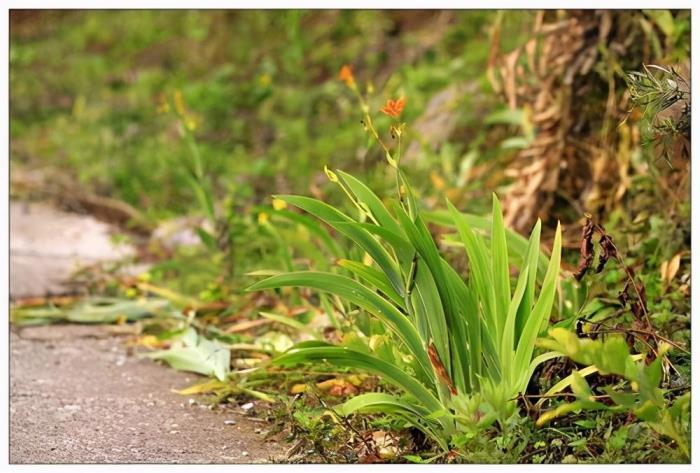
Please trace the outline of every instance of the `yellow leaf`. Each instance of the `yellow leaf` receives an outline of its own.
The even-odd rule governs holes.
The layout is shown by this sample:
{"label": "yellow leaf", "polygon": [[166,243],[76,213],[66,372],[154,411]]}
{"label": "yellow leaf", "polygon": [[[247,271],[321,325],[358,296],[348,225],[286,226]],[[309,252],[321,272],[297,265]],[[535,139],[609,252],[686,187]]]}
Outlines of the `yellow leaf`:
{"label": "yellow leaf", "polygon": [[673,280],[678,272],[680,265],[681,255],[682,254],[678,253],[671,259],[668,265],[667,278],[668,283]]}
{"label": "yellow leaf", "polygon": [[539,427],[543,426],[556,417],[556,412],[552,411],[548,411],[539,416],[539,417],[536,422],[536,426]]}
{"label": "yellow leaf", "polygon": [[662,285],[666,286],[674,279],[677,274],[680,267],[681,253],[677,253],[679,254],[674,255],[670,260],[662,262],[660,269],[660,274]]}
{"label": "yellow leaf", "polygon": [[438,191],[442,191],[446,186],[444,179],[435,171],[432,171],[430,177],[433,185]]}
{"label": "yellow leaf", "polygon": [[138,338],[132,345],[140,345],[146,347],[150,349],[159,349],[167,347],[169,343],[165,341],[159,340],[156,336],[152,335],[145,335]]}
{"label": "yellow leaf", "polygon": [[661,263],[660,270],[660,275],[662,283],[665,283],[667,279],[668,265],[668,261],[665,261]]}
{"label": "yellow leaf", "polygon": [[224,382],[214,379],[208,381],[190,386],[181,390],[171,390],[178,394],[184,395],[188,395],[201,394],[213,392],[218,390],[230,388],[230,385]]}
{"label": "yellow leaf", "polygon": [[296,384],[291,388],[290,393],[293,394],[298,394],[303,393],[307,391],[307,385],[305,384],[299,383],[301,384]]}
{"label": "yellow leaf", "polygon": [[176,90],[174,94],[174,102],[176,111],[180,116],[184,116],[186,112],[183,97],[181,90]]}
{"label": "yellow leaf", "polygon": [[347,381],[351,383],[353,385],[357,387],[361,386],[366,378],[367,378],[367,375],[351,375],[347,377]]}

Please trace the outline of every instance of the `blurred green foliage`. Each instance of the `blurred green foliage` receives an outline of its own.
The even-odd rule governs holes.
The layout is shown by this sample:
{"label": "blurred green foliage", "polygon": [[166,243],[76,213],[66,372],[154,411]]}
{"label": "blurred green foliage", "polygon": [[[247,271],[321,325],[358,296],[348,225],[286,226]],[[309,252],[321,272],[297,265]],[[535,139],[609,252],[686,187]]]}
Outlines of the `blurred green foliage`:
{"label": "blurred green foliage", "polygon": [[[120,11],[30,12],[13,16],[10,58],[12,162],[33,166],[52,165],[68,172],[94,190],[120,198],[157,218],[192,211],[194,198],[186,180],[186,171],[180,164],[189,158],[171,116],[157,113],[162,95],[180,90],[197,126],[195,132],[206,174],[213,179],[216,196],[228,196],[241,205],[264,200],[272,190],[307,193],[310,185],[325,185],[324,180],[314,178],[325,164],[372,174],[381,157],[358,132],[361,115],[336,76],[344,63],[353,65],[358,81],[372,83],[371,105],[379,107],[386,98],[403,93],[409,100],[404,116],[409,123],[420,115],[432,95],[452,83],[481,79],[481,88],[487,88],[483,75],[488,55],[489,30],[495,11],[450,12],[449,22],[440,23],[440,12],[409,13],[381,11],[170,11]],[[476,118],[467,96],[456,110],[463,124]],[[508,25],[522,32],[528,15],[514,14],[507,17]],[[467,143],[444,145],[444,151],[461,158]],[[507,47],[514,45],[518,35],[509,35]],[[385,179],[383,168],[377,171],[380,182]]]}

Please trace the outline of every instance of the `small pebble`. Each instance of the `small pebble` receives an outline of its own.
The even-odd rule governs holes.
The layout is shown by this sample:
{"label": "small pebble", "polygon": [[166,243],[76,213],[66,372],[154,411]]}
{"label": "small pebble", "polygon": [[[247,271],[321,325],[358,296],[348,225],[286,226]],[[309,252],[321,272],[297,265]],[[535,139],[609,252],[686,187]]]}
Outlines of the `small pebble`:
{"label": "small pebble", "polygon": [[225,420],[224,423],[226,425],[236,425],[236,421],[234,420]]}
{"label": "small pebble", "polygon": [[263,431],[261,430],[263,429],[257,428],[253,431],[257,434],[259,434]]}
{"label": "small pebble", "polygon": [[247,411],[253,408],[254,406],[255,405],[251,402],[244,404],[240,408],[246,411]]}
{"label": "small pebble", "polygon": [[193,398],[189,398],[188,402],[189,404],[190,405],[194,405],[196,402]]}
{"label": "small pebble", "polygon": [[243,451],[241,454],[242,456],[246,457],[250,454],[246,451]]}

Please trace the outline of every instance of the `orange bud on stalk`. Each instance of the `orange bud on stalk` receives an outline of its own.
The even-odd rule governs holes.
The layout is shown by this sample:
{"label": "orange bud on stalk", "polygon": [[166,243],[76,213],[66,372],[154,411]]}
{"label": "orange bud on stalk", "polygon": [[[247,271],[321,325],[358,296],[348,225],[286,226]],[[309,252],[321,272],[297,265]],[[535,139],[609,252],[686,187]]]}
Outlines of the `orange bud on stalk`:
{"label": "orange bud on stalk", "polygon": [[348,86],[353,86],[355,82],[351,67],[350,66],[346,64],[347,65],[343,65],[340,71],[339,76],[340,80],[344,81]]}

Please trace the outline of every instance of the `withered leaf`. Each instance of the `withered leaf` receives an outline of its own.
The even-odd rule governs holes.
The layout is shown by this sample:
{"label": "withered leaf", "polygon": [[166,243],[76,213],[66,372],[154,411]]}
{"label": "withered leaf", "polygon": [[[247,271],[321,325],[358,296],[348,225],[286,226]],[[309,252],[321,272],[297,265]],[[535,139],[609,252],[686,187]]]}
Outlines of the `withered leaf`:
{"label": "withered leaf", "polygon": [[668,261],[664,261],[661,266],[660,270],[662,283],[666,285],[670,283],[675,277],[680,267],[681,253],[678,253]]}
{"label": "withered leaf", "polygon": [[600,236],[599,243],[601,250],[599,257],[598,264],[596,268],[596,273],[600,273],[604,269],[605,265],[609,259],[617,258],[617,251],[612,239],[613,238],[604,233]]}
{"label": "withered leaf", "polygon": [[445,383],[450,390],[451,394],[456,395],[457,391],[452,382],[448,374],[444,365],[441,361],[438,354],[436,349],[433,343],[431,342],[428,347],[428,354],[432,365],[439,378]]}
{"label": "withered leaf", "polygon": [[583,228],[581,236],[580,257],[576,271],[573,276],[579,281],[582,279],[586,272],[591,266],[594,255],[594,247],[592,239],[595,227],[591,219],[587,218],[586,223]]}

